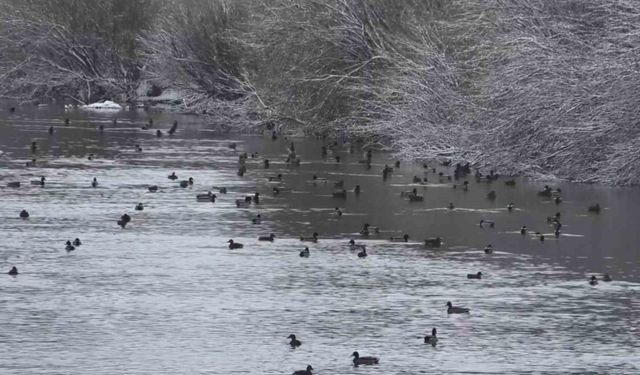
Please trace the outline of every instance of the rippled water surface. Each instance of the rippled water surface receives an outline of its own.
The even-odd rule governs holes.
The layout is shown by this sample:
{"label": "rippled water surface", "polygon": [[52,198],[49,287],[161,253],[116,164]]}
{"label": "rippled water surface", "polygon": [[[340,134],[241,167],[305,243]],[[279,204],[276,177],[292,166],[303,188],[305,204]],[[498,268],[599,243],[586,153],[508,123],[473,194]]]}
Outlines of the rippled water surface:
{"label": "rippled water surface", "polygon": [[[217,136],[195,117],[133,111],[106,114],[67,112],[55,107],[21,107],[12,115],[3,108],[0,118],[0,271],[17,265],[20,275],[0,277],[0,374],[287,374],[311,364],[317,374],[562,373],[640,373],[639,189],[561,184],[564,200],[559,206],[536,195],[542,184],[519,179],[515,187],[471,181],[468,193],[428,172],[428,186],[412,185],[413,175],[424,176],[423,166],[401,165],[386,182],[381,179],[382,166],[394,163],[387,154],[375,153],[371,170],[356,162],[363,154],[357,146],[353,154],[342,141],[333,151],[342,161],[321,158],[322,140],[299,138],[271,140],[270,136]],[[381,358],[378,366],[354,368],[349,356],[354,350]],[[346,201],[332,197],[333,181],[344,180],[348,191],[360,183],[363,192],[358,196],[349,191]],[[299,258],[300,235],[308,236],[318,231],[320,242],[310,245],[311,257]],[[228,187],[215,203],[196,202],[195,196],[215,187]],[[303,164],[298,167],[285,165],[286,148],[293,139]],[[258,152],[256,159],[249,158],[245,177],[236,176],[239,153]],[[560,211],[563,233],[557,240],[545,217]],[[234,200],[260,191],[260,204],[238,209]],[[369,257],[361,259],[346,244],[351,237],[367,245]],[[166,130],[175,118],[181,124],[175,136],[155,137],[155,128]],[[440,235],[446,243],[438,250],[424,248],[422,239]],[[426,201],[409,203],[399,193],[416,187]],[[447,316],[446,301],[472,309],[469,314]],[[195,185],[183,189],[166,177],[174,170],[181,180],[194,177]],[[366,221],[383,232],[365,239],[357,233]],[[589,286],[587,277],[610,273],[615,281]],[[519,229],[523,224],[548,236],[542,243],[534,235],[520,236]],[[424,344],[421,338],[437,326],[439,341],[436,347]],[[36,167],[27,167],[31,141],[37,141]],[[84,242],[76,251],[65,252],[65,241],[78,237]],[[291,350],[286,337],[294,332],[304,345]],[[133,219],[124,230],[115,222],[126,211]],[[587,213],[586,207],[597,202],[605,209],[598,215]],[[409,243],[390,243],[388,237],[410,234]],[[244,249],[228,250],[226,241],[231,238],[244,244]],[[496,221],[495,228],[481,228],[478,223],[481,218]],[[275,242],[258,242],[258,235],[276,234]],[[483,271],[483,280],[468,280],[465,274]],[[141,129],[151,115],[156,123],[150,131]],[[44,187],[29,184],[43,175],[48,179]],[[280,172],[284,177],[281,184],[266,181]],[[485,198],[489,189],[498,192],[494,203]],[[481,250],[490,242],[496,251],[490,256]],[[27,221],[17,218],[23,208],[32,215]],[[21,188],[6,188],[9,181],[21,181]],[[251,224],[258,212],[264,219],[261,225]],[[312,184],[313,174],[330,181]],[[504,208],[512,200],[517,208],[511,213]],[[158,193],[147,192],[148,185],[159,185]],[[132,210],[137,202],[145,203],[144,211]],[[333,216],[334,207],[342,208],[343,217]],[[283,191],[275,197],[270,190],[279,185]],[[94,176],[100,181],[97,189],[90,186]],[[271,161],[270,169],[262,168],[265,157]],[[72,120],[67,127],[61,123],[67,115]],[[237,142],[237,152],[227,146]],[[445,209],[450,201],[457,209]]]}

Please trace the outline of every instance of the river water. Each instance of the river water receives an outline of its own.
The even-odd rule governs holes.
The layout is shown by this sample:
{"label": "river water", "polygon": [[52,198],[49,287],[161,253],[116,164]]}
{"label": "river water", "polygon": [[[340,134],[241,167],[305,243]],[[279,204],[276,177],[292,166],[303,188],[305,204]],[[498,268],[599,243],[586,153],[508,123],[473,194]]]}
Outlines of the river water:
{"label": "river water", "polygon": [[[0,269],[3,273],[17,265],[20,275],[0,277],[0,374],[287,374],[311,364],[317,374],[389,374],[640,373],[639,189],[556,183],[563,191],[563,202],[558,205],[535,194],[544,184],[518,179],[515,187],[477,182],[471,177],[467,193],[429,172],[427,186],[412,185],[413,175],[424,176],[423,166],[403,164],[384,182],[380,174],[383,166],[394,162],[386,153],[374,152],[371,170],[358,162],[363,151],[341,144],[334,150],[342,162],[321,158],[322,139],[258,136],[219,136],[197,117],[135,110],[105,113],[69,111],[54,106],[24,107],[0,114]],[[378,366],[354,368],[349,355],[353,352],[381,357]],[[332,197],[333,182],[343,180],[348,191],[358,184],[363,188],[359,197],[349,191],[345,200]],[[215,187],[228,187],[215,203],[196,202],[195,196]],[[237,209],[234,200],[260,191],[260,204]],[[556,239],[545,217],[561,212],[562,235]],[[352,238],[367,245],[368,257],[360,259],[346,244]],[[291,140],[302,159],[300,167],[284,163]],[[259,156],[247,159],[247,174],[237,177],[238,155],[245,151]],[[281,194],[274,196],[267,176],[284,175]],[[590,287],[587,277],[607,272],[614,281]],[[167,130],[174,118],[180,123],[176,135],[156,138],[155,129]],[[472,309],[469,314],[447,315],[446,301]],[[423,238],[439,236],[445,240],[441,249],[425,249]],[[357,234],[365,221],[382,230],[366,239]],[[425,202],[409,202],[399,193],[416,187]],[[193,177],[194,185],[185,189],[166,177],[174,170],[181,180]],[[435,326],[438,330],[438,346],[425,345],[421,339]],[[546,241],[518,233],[521,225],[546,234]],[[78,237],[84,242],[73,252],[65,252],[65,242]],[[319,243],[301,243],[298,236],[319,232]],[[115,224],[125,211],[133,218],[125,230]],[[291,350],[286,337],[293,332],[304,344]],[[36,166],[24,167],[32,157],[31,141],[37,141]],[[409,243],[391,243],[387,237],[410,234]],[[586,207],[597,202],[604,208],[600,214],[588,214]],[[258,235],[276,234],[274,243],[257,241]],[[228,250],[228,239],[243,243],[244,249]],[[478,226],[479,219],[495,220],[495,228]],[[483,280],[468,280],[465,274],[482,271]],[[306,244],[311,250],[309,259],[297,256]],[[28,183],[46,175],[44,188]],[[490,242],[496,251],[489,256],[481,250]],[[489,189],[498,193],[495,202],[485,199]],[[17,217],[22,208],[30,212],[28,221]],[[155,124],[151,130],[141,130],[151,116]],[[265,219],[260,225],[250,222],[257,213]],[[21,181],[21,188],[6,188],[10,181]],[[158,193],[147,192],[149,185],[159,185]],[[311,183],[313,174],[329,181]],[[138,201],[145,205],[144,211],[133,211]],[[336,206],[344,212],[340,218],[332,214]],[[516,203],[512,213],[505,208],[508,202]],[[264,157],[270,160],[270,169],[263,169]],[[100,186],[90,187],[95,176]]]}

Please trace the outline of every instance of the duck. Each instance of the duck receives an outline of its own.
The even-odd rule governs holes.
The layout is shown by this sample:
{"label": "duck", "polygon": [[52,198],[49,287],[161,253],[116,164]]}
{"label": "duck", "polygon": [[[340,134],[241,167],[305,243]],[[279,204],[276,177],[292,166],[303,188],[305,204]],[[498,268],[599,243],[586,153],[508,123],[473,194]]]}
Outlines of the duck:
{"label": "duck", "polygon": [[221,187],[219,188],[218,189],[219,193],[222,194],[227,194],[227,188],[225,187]]}
{"label": "duck", "polygon": [[447,309],[447,313],[450,314],[456,314],[469,313],[470,310],[467,308],[453,306],[451,302],[447,302],[446,305],[448,307]]}
{"label": "duck", "polygon": [[158,137],[162,137],[163,135],[162,131],[158,129],[156,132],[156,136]]}
{"label": "duck", "polygon": [[556,196],[554,199],[555,204],[557,205],[561,203],[562,201],[561,197],[560,196]]}
{"label": "duck", "polygon": [[290,338],[290,346],[294,348],[297,347],[301,346],[302,342],[296,339],[296,335],[292,334],[287,337],[289,340]]}
{"label": "duck", "polygon": [[318,240],[318,233],[314,232],[312,235],[312,237],[305,237],[301,236],[300,239],[300,241],[311,242],[317,242]]}
{"label": "duck", "polygon": [[[37,160],[35,158],[30,161],[27,161],[25,164],[26,167],[35,167],[36,165]],[[19,183],[18,186],[14,186],[17,187],[19,187]],[[11,187],[13,187],[12,185]]]}
{"label": "duck", "polygon": [[141,202],[137,204],[134,209],[137,211],[142,211],[144,210],[144,206]]}
{"label": "duck", "polygon": [[603,277],[602,281],[607,282],[611,282],[612,280],[612,279],[610,275],[605,273]]}
{"label": "duck", "polygon": [[312,178],[312,182],[317,183],[317,182],[322,183],[326,183],[329,181],[325,178],[316,176],[317,175],[313,175]]}
{"label": "duck", "polygon": [[168,177],[168,179],[173,180],[177,180],[178,178],[178,176],[174,173],[176,172],[172,172]]}
{"label": "duck", "polygon": [[169,135],[173,135],[176,132],[178,124],[177,120],[174,120],[174,121],[171,127],[168,132]]}
{"label": "duck", "polygon": [[238,170],[237,174],[239,177],[243,177],[246,172],[247,169],[245,165],[241,165]]}
{"label": "duck", "polygon": [[592,205],[587,208],[588,212],[593,213],[600,213],[601,208],[599,204],[597,203],[594,205]]}
{"label": "duck", "polygon": [[38,146],[36,141],[33,141],[31,144],[31,149],[32,153],[36,153],[38,149]]}
{"label": "duck", "polygon": [[313,368],[311,365],[307,365],[306,370],[302,370],[294,371],[292,375],[312,375],[312,372]]}
{"label": "duck", "polygon": [[180,181],[180,187],[185,188],[189,186],[193,185],[194,181],[192,177],[188,177],[190,178],[187,180]]}
{"label": "duck", "polygon": [[71,251],[75,250],[75,248],[72,244],[71,241],[67,241],[66,244],[66,248],[65,246],[66,251]]}
{"label": "duck", "polygon": [[91,153],[89,155],[88,153],[87,160],[89,160],[90,161],[94,159],[95,155],[96,154]]}
{"label": "duck", "polygon": [[31,185],[35,185],[44,186],[46,178],[44,176],[40,176],[42,177],[38,180],[32,180],[30,181]]}
{"label": "duck", "polygon": [[515,206],[513,202],[511,202],[507,205],[507,209],[510,213],[514,208]]}
{"label": "duck", "polygon": [[431,335],[426,335],[424,338],[424,343],[428,343],[434,345],[436,344],[438,340],[437,336],[437,332],[436,328],[433,328],[432,331]]}
{"label": "duck", "polygon": [[249,202],[243,199],[235,199],[236,207],[241,208],[246,208],[250,207],[250,200]]}
{"label": "duck", "polygon": [[591,276],[591,277],[589,281],[589,284],[593,286],[597,285],[598,283],[597,279],[595,275]]}
{"label": "duck", "polygon": [[495,226],[495,222],[493,221],[481,219],[479,223],[480,227],[483,228],[483,226],[485,223],[489,224],[490,228],[494,228]]}
{"label": "duck", "polygon": [[480,271],[475,274],[467,274],[467,279],[482,279],[482,271],[481,273]]}
{"label": "duck", "polygon": [[363,258],[368,256],[367,252],[366,251],[366,247],[362,246],[364,247],[361,247],[361,251],[357,253],[357,255],[359,258]]}
{"label": "duck", "polygon": [[101,134],[102,133],[104,132],[104,127],[103,125],[99,125],[98,130]]}
{"label": "duck", "polygon": [[13,276],[18,275],[18,271],[17,267],[13,266],[8,273],[8,274]]}
{"label": "duck", "polygon": [[259,204],[260,200],[260,195],[257,191],[251,198],[253,202],[253,203],[258,204]]}
{"label": "duck", "polygon": [[509,179],[511,180],[506,180],[505,183],[506,186],[515,186],[516,184],[516,183],[515,179]]}
{"label": "duck", "polygon": [[229,148],[233,150],[236,150],[237,146],[237,144],[235,143],[231,143],[228,145],[228,149]]}
{"label": "duck", "polygon": [[78,238],[74,239],[74,240],[72,244],[77,247],[81,245],[82,244],[79,238]]}
{"label": "duck", "polygon": [[357,195],[359,195],[361,191],[361,189],[360,185],[356,185],[354,189],[354,193]]}
{"label": "duck", "polygon": [[363,244],[358,244],[352,239],[351,239],[348,244],[350,249],[353,250],[362,249],[367,247]]}
{"label": "duck", "polygon": [[380,231],[378,227],[373,227],[369,225],[371,224],[366,223],[363,225],[363,229],[359,232],[361,235],[367,236],[371,234],[371,230],[373,230],[373,233],[379,233],[379,231]]}
{"label": "duck", "polygon": [[414,188],[414,192],[408,196],[410,202],[420,202],[424,201],[424,196],[417,195]]}
{"label": "duck", "polygon": [[340,217],[344,214],[342,212],[337,206],[334,211],[335,216]]}
{"label": "duck", "polygon": [[493,249],[491,244],[490,244],[485,247],[484,252],[487,254],[491,254],[493,253]]}
{"label": "duck", "polygon": [[308,247],[304,247],[306,248],[299,253],[300,257],[309,257],[310,255],[310,251]]}
{"label": "duck", "polygon": [[7,183],[7,187],[14,188],[19,188],[21,185],[21,183],[16,181],[15,182],[11,182]]}
{"label": "duck", "polygon": [[390,240],[392,242],[408,242],[409,236],[408,234],[404,234],[403,236],[399,237],[390,237],[389,241]]}
{"label": "duck", "polygon": [[27,210],[23,209],[20,213],[19,216],[20,218],[25,219],[29,218],[30,215],[29,214]]}
{"label": "duck", "polygon": [[520,230],[520,234],[524,236],[525,235],[527,234],[527,227],[524,225],[523,225]]}
{"label": "duck", "polygon": [[344,189],[340,190],[339,190],[332,193],[332,197],[334,198],[345,199],[347,198],[347,191]]}
{"label": "duck", "polygon": [[197,194],[196,197],[196,201],[201,202],[215,202],[215,195],[210,191],[206,192],[208,193],[202,194]]}
{"label": "duck", "polygon": [[436,237],[434,238],[429,238],[425,239],[425,246],[428,247],[440,247],[442,243],[442,239],[440,237]]}
{"label": "duck", "polygon": [[148,191],[154,193],[158,191],[159,187],[157,185],[153,185],[148,187]]}
{"label": "duck", "polygon": [[282,181],[282,174],[278,174],[277,176],[270,176],[268,177],[268,181],[272,182],[277,181]]}
{"label": "duck", "polygon": [[455,209],[455,205],[454,207],[453,203],[450,202],[448,206],[448,209],[451,210]]}
{"label": "duck", "polygon": [[260,214],[259,214],[254,218],[252,219],[252,223],[255,224],[260,224],[262,219]]}
{"label": "duck", "polygon": [[69,118],[65,118],[64,121],[64,125],[67,126],[70,124],[70,120]]}
{"label": "duck", "polygon": [[258,240],[261,241],[268,241],[273,242],[276,236],[272,233],[270,235],[266,236],[259,236]]}
{"label": "duck", "polygon": [[359,354],[356,350],[355,352],[353,352],[351,356],[354,357],[353,362],[355,366],[364,365],[371,365],[378,364],[379,362],[379,358],[370,356],[362,357],[361,358]]}
{"label": "duck", "polygon": [[50,126],[48,130],[48,134],[51,135],[53,135],[54,131],[54,127],[52,126]]}
{"label": "duck", "polygon": [[98,184],[97,178],[94,177],[91,183],[91,185],[94,189],[95,188],[99,185]]}
{"label": "duck", "polygon": [[234,242],[234,241],[235,240],[231,239],[227,242],[229,243],[228,248],[231,249],[238,249],[243,248],[243,244]]}
{"label": "duck", "polygon": [[122,215],[120,219],[117,223],[120,227],[124,229],[126,226],[131,220],[130,216],[126,213]]}
{"label": "duck", "polygon": [[496,192],[492,190],[493,191],[490,191],[487,195],[487,199],[491,200],[495,200],[496,198]]}
{"label": "duck", "polygon": [[336,182],[335,181],[334,186],[337,188],[343,188],[344,186],[344,180],[341,180]]}

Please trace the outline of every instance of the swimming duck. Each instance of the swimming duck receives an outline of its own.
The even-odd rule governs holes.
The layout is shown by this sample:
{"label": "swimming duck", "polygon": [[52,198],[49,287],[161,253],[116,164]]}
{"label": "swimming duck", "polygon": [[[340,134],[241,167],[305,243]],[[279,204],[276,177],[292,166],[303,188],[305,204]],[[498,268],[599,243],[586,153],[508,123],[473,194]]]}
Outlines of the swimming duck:
{"label": "swimming duck", "polygon": [[77,247],[81,245],[82,244],[79,238],[77,238],[73,241],[73,245]]}
{"label": "swimming duck", "polygon": [[559,204],[563,201],[562,200],[560,196],[556,196],[554,199],[555,204]]}
{"label": "swimming duck", "polygon": [[46,178],[44,176],[40,176],[42,177],[38,180],[32,180],[30,181],[31,185],[35,185],[44,186]]}
{"label": "swimming duck", "polygon": [[612,280],[612,279],[610,275],[608,274],[604,274],[602,281],[607,282],[613,281]]}
{"label": "swimming duck", "polygon": [[141,211],[144,210],[144,206],[143,203],[138,203],[135,207],[134,209],[137,211]]}
{"label": "swimming duck", "polygon": [[14,266],[13,266],[8,273],[8,274],[13,276],[18,275],[18,271],[16,267]]}
{"label": "swimming duck", "polygon": [[354,189],[354,193],[357,195],[359,195],[361,191],[360,185],[356,185]]}
{"label": "swimming duck", "polygon": [[341,217],[343,213],[342,212],[337,206],[334,211],[334,213],[337,217]]}
{"label": "swimming duck", "polygon": [[[25,164],[26,167],[35,167],[36,165],[37,160],[35,158],[30,161],[27,161]],[[19,187],[19,186],[20,185],[16,186]]]}
{"label": "swimming duck", "polygon": [[287,337],[289,340],[290,338],[290,346],[294,348],[301,346],[302,342],[296,339],[296,335],[292,334]]}
{"label": "swimming duck", "polygon": [[313,368],[311,365],[307,365],[306,370],[302,370],[294,371],[292,375],[312,375],[312,372]]}
{"label": "swimming duck", "polygon": [[14,188],[19,188],[21,184],[19,183],[21,182],[9,182],[8,184],[7,182],[7,187]]}
{"label": "swimming duck", "polygon": [[448,206],[448,209],[451,210],[455,209],[455,205],[454,207],[453,203],[450,202]]}
{"label": "swimming duck", "polygon": [[354,357],[353,362],[355,366],[364,365],[371,365],[378,364],[379,362],[379,358],[370,356],[364,357],[360,357],[359,353],[356,351],[350,356]]}
{"label": "swimming duck", "polygon": [[260,241],[269,241],[273,242],[276,236],[272,233],[268,236],[261,236],[257,239]]}
{"label": "swimming duck", "polygon": [[173,135],[176,132],[178,124],[177,120],[174,120],[174,121],[171,127],[168,132],[169,135]]}
{"label": "swimming duck", "polygon": [[435,237],[437,238],[429,238],[425,239],[425,246],[428,247],[440,247],[442,243],[442,239],[439,237]]}
{"label": "swimming duck", "polygon": [[131,220],[130,216],[126,213],[122,215],[120,219],[117,223],[120,227],[124,229],[126,226]]}
{"label": "swimming duck", "polygon": [[598,283],[597,279],[595,275],[591,276],[591,277],[589,281],[589,284],[593,286],[597,285]]}
{"label": "swimming duck", "polygon": [[168,179],[173,180],[177,180],[178,178],[178,176],[174,173],[176,172],[172,172],[168,177]]}
{"label": "swimming duck", "polygon": [[487,254],[491,254],[493,253],[493,249],[491,244],[490,244],[485,247],[484,252]]}
{"label": "swimming duck", "polygon": [[495,222],[493,221],[481,219],[479,224],[481,228],[482,228],[485,223],[489,224],[490,228],[494,228],[495,224]]}
{"label": "swimming duck", "polygon": [[447,312],[449,314],[454,314],[469,313],[470,310],[467,308],[453,306],[451,302],[447,302],[446,306],[448,307]]}
{"label": "swimming duck", "polygon": [[357,255],[359,258],[363,258],[368,256],[367,252],[366,251],[366,247],[362,246],[361,249],[361,251],[357,253]]}
{"label": "swimming duck", "polygon": [[507,209],[510,213],[513,210],[514,206],[515,206],[513,202],[511,202],[507,205]]}
{"label": "swimming duck", "polygon": [[20,218],[25,219],[29,218],[30,215],[29,215],[28,211],[27,211],[23,209],[20,213],[20,215],[19,213]]}
{"label": "swimming duck", "polygon": [[235,143],[231,143],[228,145],[228,149],[229,148],[233,150],[236,150],[237,146],[237,144]]}
{"label": "swimming duck", "polygon": [[317,182],[322,183],[326,183],[329,181],[325,178],[316,176],[317,175],[313,175],[312,178],[312,182],[317,183]]}
{"label": "swimming duck", "polygon": [[346,199],[347,197],[347,193],[345,189],[341,189],[343,190],[339,190],[332,193],[333,198]]}
{"label": "swimming duck", "polygon": [[259,196],[261,195],[257,192],[256,192],[251,198],[253,202],[253,203],[258,204],[259,204],[260,200]]}
{"label": "swimming duck", "polygon": [[260,224],[261,222],[261,215],[259,214],[254,218],[252,219],[252,223],[255,224]]}
{"label": "swimming duck", "polygon": [[601,209],[600,205],[599,204],[595,204],[588,207],[588,212],[593,213],[599,213]]}
{"label": "swimming duck", "polygon": [[305,237],[301,236],[300,239],[300,241],[311,242],[317,242],[318,240],[318,233],[314,232],[312,236],[313,237]]}
{"label": "swimming duck", "polygon": [[246,200],[242,199],[235,199],[236,207],[241,208],[246,208],[250,207],[250,200],[248,203]]}
{"label": "swimming duck", "polygon": [[363,249],[367,247],[363,244],[357,244],[352,238],[349,242],[349,246],[351,250]]}
{"label": "swimming duck", "polygon": [[148,191],[154,193],[158,191],[159,187],[157,185],[153,185],[148,187]]}
{"label": "swimming duck", "polygon": [[245,165],[241,165],[238,170],[237,174],[239,177],[243,177],[246,172],[247,169]]}
{"label": "swimming duck", "polygon": [[215,202],[216,198],[217,198],[215,194],[214,194],[210,191],[209,191],[205,194],[199,194],[196,196],[196,200],[199,202]]}
{"label": "swimming duck", "polygon": [[392,242],[408,242],[409,236],[408,234],[405,234],[401,237],[390,237],[389,241],[390,240]]}
{"label": "swimming duck", "polygon": [[505,181],[505,185],[508,186],[515,186],[516,184],[516,183],[515,179],[512,179]]}
{"label": "swimming duck", "polygon": [[187,180],[180,181],[180,187],[185,188],[189,186],[193,185],[194,181],[192,177],[188,177],[190,178]]}
{"label": "swimming duck", "polygon": [[92,187],[95,188],[99,185],[98,184],[97,178],[94,177],[91,184]]}
{"label": "swimming duck", "polygon": [[101,134],[102,133],[104,132],[104,127],[103,125],[99,125],[98,130]]}
{"label": "swimming duck", "polygon": [[53,135],[54,131],[54,127],[52,126],[50,126],[49,130],[48,128],[48,133],[49,135]]}
{"label": "swimming duck", "polygon": [[67,241],[66,244],[66,248],[65,246],[66,251],[71,251],[75,250],[75,248],[72,244],[71,241]]}
{"label": "swimming duck", "polygon": [[363,229],[359,232],[361,235],[367,236],[371,234],[372,232],[375,233],[379,233],[380,231],[381,230],[377,227],[373,227],[369,225],[371,224],[366,223],[363,225]]}
{"label": "swimming duck", "polygon": [[525,234],[526,236],[527,231],[527,227],[523,225],[520,230],[520,234],[524,236]]}
{"label": "swimming duck", "polygon": [[162,137],[163,135],[162,131],[158,129],[156,132],[156,136],[158,137]]}
{"label": "swimming duck", "polygon": [[69,118],[65,118],[64,123],[65,126],[68,126],[70,124],[70,120]]}
{"label": "swimming duck", "polygon": [[310,251],[308,247],[304,247],[306,248],[299,253],[300,257],[309,257],[310,255]]}
{"label": "swimming duck", "polygon": [[424,338],[424,343],[428,343],[434,345],[436,344],[438,340],[437,336],[437,332],[436,328],[433,328],[432,331],[431,335],[426,335]]}
{"label": "swimming duck", "polygon": [[87,160],[91,161],[92,160],[93,160],[95,155],[92,153],[90,153],[87,158]]}
{"label": "swimming duck", "polygon": [[410,202],[420,202],[424,201],[424,197],[419,195],[418,196],[415,188],[411,195],[408,195],[408,197]]}
{"label": "swimming duck", "polygon": [[275,181],[282,181],[282,174],[278,174],[278,175],[274,177],[275,176],[272,176],[268,177],[268,181],[272,182]]}
{"label": "swimming duck", "polygon": [[481,279],[482,277],[482,271],[481,273],[480,271],[475,274],[467,274],[467,278],[470,279]]}
{"label": "swimming duck", "polygon": [[234,242],[233,238],[228,241],[229,244],[228,248],[231,249],[238,249],[243,248],[243,244]]}
{"label": "swimming duck", "polygon": [[31,151],[32,153],[36,153],[38,148],[36,140],[35,142],[34,140],[31,144]]}
{"label": "swimming duck", "polygon": [[490,191],[487,195],[487,199],[491,200],[495,200],[496,198],[496,192],[492,190],[493,191]]}

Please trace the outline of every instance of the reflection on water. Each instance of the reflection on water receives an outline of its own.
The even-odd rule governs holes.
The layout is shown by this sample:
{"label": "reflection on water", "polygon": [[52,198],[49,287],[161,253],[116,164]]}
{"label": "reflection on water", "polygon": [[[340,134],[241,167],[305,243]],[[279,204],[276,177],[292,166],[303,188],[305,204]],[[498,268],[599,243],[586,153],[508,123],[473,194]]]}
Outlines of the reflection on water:
{"label": "reflection on water", "polygon": [[[181,123],[176,136],[157,138],[154,130],[140,130],[150,114],[135,111],[119,113],[115,127],[112,115],[64,113],[59,108],[21,109],[0,119],[1,230],[5,237],[0,248],[0,270],[16,265],[21,275],[1,277],[0,373],[187,374],[288,374],[311,363],[318,374],[513,373],[634,373],[640,371],[639,324],[638,212],[628,208],[640,206],[639,190],[562,184],[564,201],[558,206],[535,195],[541,184],[518,180],[515,187],[471,181],[468,193],[432,179],[426,187],[410,183],[414,175],[423,176],[423,167],[404,165],[383,183],[381,167],[392,162],[385,154],[375,154],[371,170],[356,162],[362,155],[349,153],[349,146],[338,146],[341,163],[321,159],[321,140],[294,139],[303,163],[299,168],[285,164],[287,140],[264,137],[218,138],[194,117],[153,114],[156,126],[166,130],[175,117]],[[382,358],[379,367],[352,368],[349,356],[354,351]],[[557,240],[544,218],[560,211],[564,230]],[[248,159],[246,176],[236,176],[238,155],[244,151],[260,153]],[[237,209],[235,199],[260,191],[260,204]],[[361,259],[346,244],[351,237],[367,245],[368,258]],[[609,272],[615,281],[590,287],[586,276]],[[440,250],[425,250],[422,239],[439,235],[445,240]],[[446,301],[472,309],[470,314],[446,316]],[[194,177],[194,186],[183,189],[166,177],[174,170],[181,180]],[[423,344],[422,337],[437,326],[440,341],[436,347]],[[409,203],[399,193],[416,188],[426,201]],[[521,224],[547,235],[545,242],[519,233]],[[347,199],[331,198],[335,181],[344,180]],[[358,233],[365,221],[382,231],[364,239]],[[196,202],[195,196],[211,190],[219,196],[215,203]],[[78,237],[84,242],[75,252],[65,252],[64,241]],[[23,167],[32,158],[29,146],[34,139],[38,144],[36,167]],[[115,222],[125,211],[133,218],[124,231]],[[286,337],[294,332],[304,345],[290,350]],[[586,207],[598,201],[605,209],[600,215],[587,214]],[[319,243],[300,243],[299,235],[321,234]],[[388,236],[410,235],[409,243],[389,243]],[[231,238],[244,244],[244,249],[228,250],[226,241]],[[257,241],[258,235],[277,234],[274,243]],[[465,274],[483,271],[483,280],[468,280]],[[297,256],[305,244],[312,250],[309,259]],[[495,228],[478,226],[480,219],[495,220]],[[48,179],[43,187],[28,184],[43,175]],[[281,185],[266,180],[280,172],[284,177]],[[6,188],[8,181],[22,181],[21,189]],[[481,250],[490,242],[496,251],[488,256]],[[485,199],[489,189],[497,192],[495,203]],[[27,221],[17,218],[23,208],[32,215]],[[309,183],[313,175],[330,180],[325,183]],[[261,225],[251,223],[257,213],[264,217]],[[228,194],[219,194],[213,187],[228,187]],[[159,185],[158,193],[147,192],[148,185]],[[359,196],[351,192],[357,183],[363,188]],[[505,207],[512,200],[517,208],[511,213]],[[273,186],[282,186],[280,195],[272,195]],[[61,124],[65,116],[72,118],[68,128]],[[263,158],[270,159],[270,169],[263,169]],[[144,211],[133,211],[138,202],[144,203]],[[230,142],[238,143],[238,152],[228,148]],[[90,186],[94,176],[99,182],[97,189]],[[333,214],[339,206],[343,216]]]}

